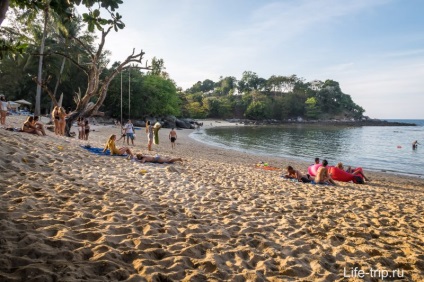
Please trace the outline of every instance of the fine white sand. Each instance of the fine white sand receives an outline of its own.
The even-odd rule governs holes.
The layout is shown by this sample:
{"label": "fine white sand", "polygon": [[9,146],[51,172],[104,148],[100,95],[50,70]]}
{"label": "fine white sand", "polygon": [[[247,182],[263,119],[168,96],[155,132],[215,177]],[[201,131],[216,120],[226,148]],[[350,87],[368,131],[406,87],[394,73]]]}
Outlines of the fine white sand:
{"label": "fine white sand", "polygon": [[[197,142],[187,136],[194,130],[178,130],[177,148],[172,151],[168,137],[169,129],[160,129],[160,145],[154,145],[154,153],[187,159],[183,164],[142,164],[127,160],[123,157],[99,156],[82,149],[80,145],[102,146],[111,134],[119,134],[119,129],[111,125],[92,126],[88,142],[71,138],[57,137],[51,132],[45,137],[0,129],[0,281],[359,281],[376,281],[386,274],[396,276],[385,280],[424,281],[424,180],[379,173],[368,173],[372,181],[362,185],[342,183],[335,187],[296,183],[281,179],[282,171],[268,171],[255,168],[254,164],[263,159],[273,166],[284,167],[291,164],[304,172],[308,164],[275,158],[271,159],[208,146]],[[147,139],[144,131],[136,130],[135,146],[130,146],[132,151],[147,153]],[[7,123],[11,126],[20,126],[23,117],[8,117]],[[368,273],[359,279],[358,269]]]}

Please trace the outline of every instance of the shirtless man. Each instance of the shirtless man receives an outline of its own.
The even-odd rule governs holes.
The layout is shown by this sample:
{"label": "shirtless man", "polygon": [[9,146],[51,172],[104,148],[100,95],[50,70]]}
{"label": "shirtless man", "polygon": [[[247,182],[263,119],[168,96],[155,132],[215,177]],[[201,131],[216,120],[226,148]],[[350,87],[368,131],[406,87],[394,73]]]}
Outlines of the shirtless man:
{"label": "shirtless man", "polygon": [[328,171],[327,167],[328,163],[327,160],[324,159],[322,162],[322,166],[318,168],[317,174],[315,177],[315,182],[318,184],[329,184],[336,185],[336,184],[329,174]]}
{"label": "shirtless man", "polygon": [[181,158],[170,158],[158,156],[153,157],[153,156],[144,155],[140,153],[138,154],[136,154],[136,160],[137,160],[142,163],[148,162],[155,163],[173,163],[177,161],[183,162],[183,159]]}
{"label": "shirtless man", "polygon": [[171,142],[171,146],[173,150],[175,147],[175,142],[177,138],[177,134],[175,130],[174,129],[173,127],[169,134],[169,138]]}

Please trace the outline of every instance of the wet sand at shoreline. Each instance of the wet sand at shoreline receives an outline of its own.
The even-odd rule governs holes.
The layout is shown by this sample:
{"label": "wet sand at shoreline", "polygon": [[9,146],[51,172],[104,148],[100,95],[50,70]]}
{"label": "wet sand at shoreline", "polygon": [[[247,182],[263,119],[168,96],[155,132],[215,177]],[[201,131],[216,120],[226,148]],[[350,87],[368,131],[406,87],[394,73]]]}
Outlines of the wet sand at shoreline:
{"label": "wet sand at shoreline", "polygon": [[[142,164],[127,160],[123,157],[99,156],[82,149],[80,145],[102,146],[110,134],[119,134],[119,128],[109,125],[92,126],[89,142],[55,136],[49,131],[47,138],[0,129],[1,148],[0,153],[0,281],[348,281],[374,281],[385,272],[364,275],[363,279],[353,277],[355,269],[385,271],[403,281],[422,281],[424,277],[424,180],[381,173],[368,173],[372,181],[363,185],[340,183],[335,187],[296,183],[281,179],[282,171],[266,171],[253,166],[264,157],[209,146],[195,141],[188,136],[194,130],[178,130],[177,148],[172,151],[168,137],[169,129],[160,129],[160,144],[152,146],[157,154],[185,158],[184,164]],[[147,153],[147,139],[143,129],[136,132],[135,146],[129,146],[133,151]],[[307,164],[278,158],[266,158],[271,166],[285,167],[290,163],[305,172]],[[22,121],[22,117],[8,117],[10,126],[18,126]]]}

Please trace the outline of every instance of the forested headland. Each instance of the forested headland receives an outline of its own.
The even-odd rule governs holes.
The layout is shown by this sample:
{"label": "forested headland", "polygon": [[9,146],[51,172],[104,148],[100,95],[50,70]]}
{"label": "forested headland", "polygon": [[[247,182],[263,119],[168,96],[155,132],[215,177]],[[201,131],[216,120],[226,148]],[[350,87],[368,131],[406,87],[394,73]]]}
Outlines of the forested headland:
{"label": "forested headland", "polygon": [[[24,99],[30,101],[36,114],[48,114],[54,105],[60,105],[75,112],[72,118],[102,114],[114,118],[126,118],[141,119],[171,115],[179,117],[200,118],[239,118],[257,120],[271,119],[278,120],[296,119],[317,120],[339,119],[346,120],[359,120],[363,118],[364,109],[353,101],[350,95],[343,93],[338,82],[330,79],[323,81],[307,81],[295,75],[287,75],[275,74],[268,78],[262,78],[252,71],[244,71],[239,78],[233,76],[221,77],[216,81],[206,78],[183,90],[172,78],[172,73],[166,73],[165,60],[156,58],[149,62],[143,61],[144,51],[134,52],[119,62],[110,62],[111,54],[103,46],[109,32],[115,32],[126,27],[117,10],[122,0],[83,1],[90,12],[80,15],[75,12],[74,6],[82,1],[40,1],[32,2],[13,0],[6,14],[9,24],[1,27],[0,94],[4,94],[9,101]],[[106,11],[106,18],[102,9]]]}

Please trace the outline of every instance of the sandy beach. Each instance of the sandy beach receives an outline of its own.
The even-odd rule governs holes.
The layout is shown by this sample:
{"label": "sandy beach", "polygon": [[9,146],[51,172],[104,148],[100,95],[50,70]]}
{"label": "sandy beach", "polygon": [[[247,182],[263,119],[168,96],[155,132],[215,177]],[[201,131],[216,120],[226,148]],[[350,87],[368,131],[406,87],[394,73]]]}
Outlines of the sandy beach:
{"label": "sandy beach", "polygon": [[[101,156],[90,153],[80,146],[102,147],[111,134],[119,134],[119,128],[111,125],[94,125],[88,141],[55,136],[50,130],[45,137],[0,129],[0,281],[381,281],[424,281],[424,179],[404,177],[382,173],[368,173],[372,181],[362,185],[340,182],[334,187],[291,182],[281,178],[282,171],[269,171],[255,168],[256,162],[265,161],[274,166],[283,168],[290,164],[302,171],[306,171],[307,163],[289,161],[281,158],[266,158],[209,146],[193,140],[189,136],[194,130],[178,130],[176,149],[172,150],[168,139],[169,129],[160,129],[160,145],[154,145],[151,153],[183,158],[186,162],[171,164],[143,164],[128,160],[124,157]],[[136,131],[135,146],[130,146],[132,151],[147,153],[147,138],[144,129]],[[7,117],[7,125],[20,128],[24,117]],[[213,122],[213,126],[226,124]],[[211,126],[209,120],[204,126]]]}

